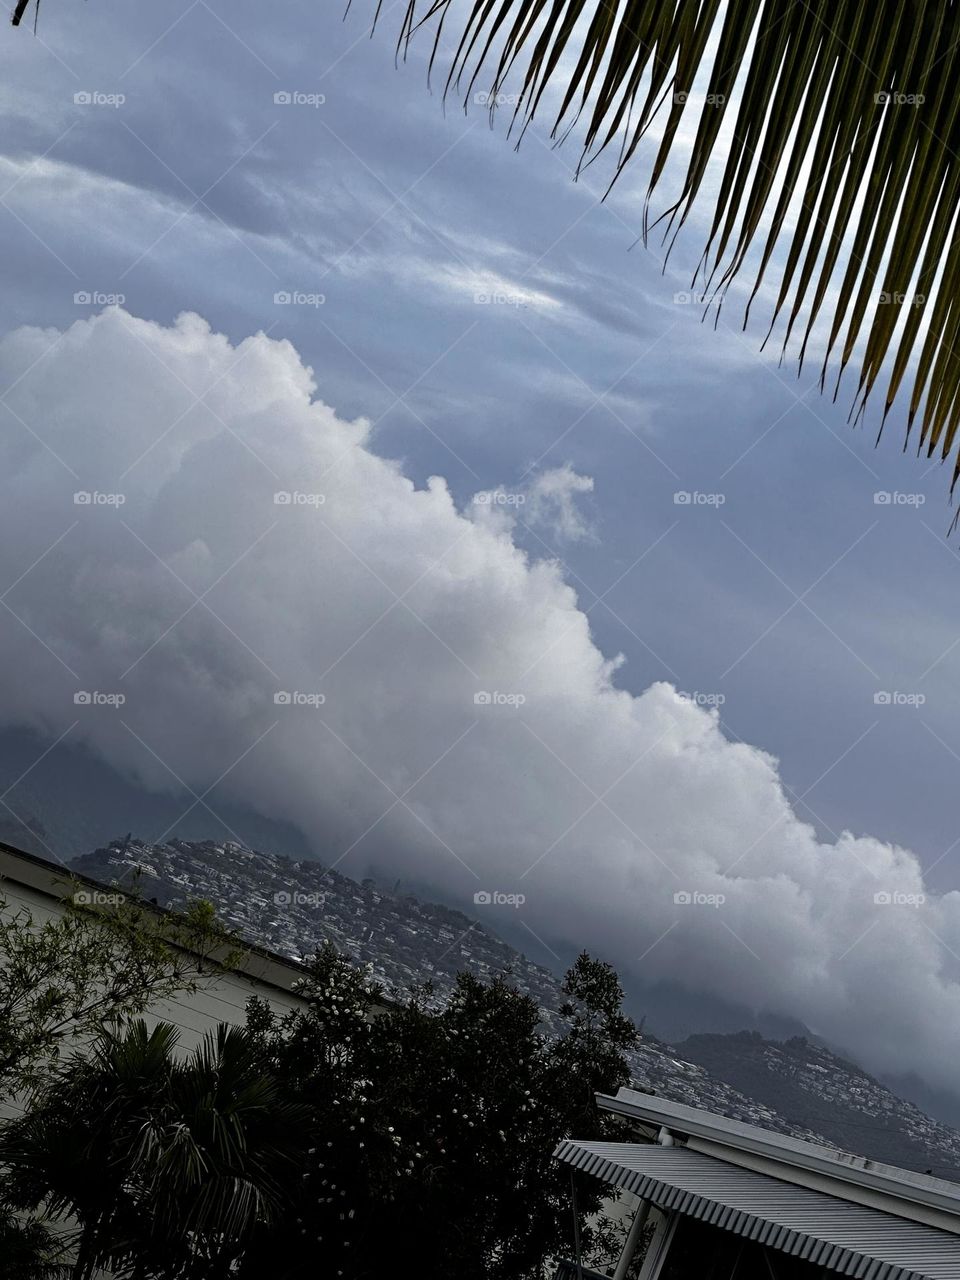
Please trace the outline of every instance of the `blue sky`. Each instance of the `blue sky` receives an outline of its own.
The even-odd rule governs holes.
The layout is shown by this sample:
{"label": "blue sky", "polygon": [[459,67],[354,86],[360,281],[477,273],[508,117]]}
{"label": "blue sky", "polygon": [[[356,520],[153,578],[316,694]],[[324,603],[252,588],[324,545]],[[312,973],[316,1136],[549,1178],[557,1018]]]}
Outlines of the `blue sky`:
{"label": "blue sky", "polygon": [[[586,536],[556,520],[517,521],[513,541],[535,558],[557,559],[603,655],[625,657],[612,682],[637,695],[659,680],[719,701],[723,734],[774,755],[798,816],[829,844],[846,830],[912,848],[937,892],[955,887],[957,857],[952,785],[960,759],[956,683],[960,651],[958,539],[948,539],[947,471],[903,453],[897,414],[875,450],[876,417],[854,432],[845,423],[853,382],[834,404],[817,391],[815,359],[798,380],[794,364],[759,350],[766,319],[761,306],[746,335],[733,298],[715,327],[681,299],[700,251],[694,220],[663,274],[659,246],[637,244],[644,191],[643,165],[623,177],[605,204],[600,168],[573,182],[577,143],[551,148],[545,119],[528,131],[519,153],[475,103],[467,112],[427,91],[423,44],[396,70],[392,49],[400,6],[387,7],[372,40],[367,9],[287,4],[279,17],[258,4],[200,0],[134,11],[116,2],[79,5],[45,0],[36,40],[26,28],[2,38],[5,126],[0,144],[0,216],[5,246],[0,332],[26,325],[61,331],[119,294],[129,315],[170,326],[181,311],[197,312],[235,345],[257,330],[290,342],[315,375],[318,395],[341,419],[368,418],[372,452],[399,462],[418,487],[440,474],[461,506],[478,490],[528,491],[538,476],[566,467],[594,482],[574,498]],[[901,705],[877,704],[878,691],[910,695]],[[910,495],[910,501],[876,502],[877,492]],[[710,498],[678,503],[678,492]]]}

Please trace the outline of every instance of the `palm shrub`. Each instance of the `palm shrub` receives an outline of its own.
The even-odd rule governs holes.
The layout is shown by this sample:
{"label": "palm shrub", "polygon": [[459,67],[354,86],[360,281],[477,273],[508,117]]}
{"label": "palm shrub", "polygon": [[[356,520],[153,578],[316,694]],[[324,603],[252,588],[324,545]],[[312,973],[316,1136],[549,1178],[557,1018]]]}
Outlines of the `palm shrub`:
{"label": "palm shrub", "polygon": [[8,1201],[15,1207],[76,1223],[76,1247],[71,1274],[75,1280],[89,1280],[101,1268],[131,1280],[187,1280],[228,1276],[249,1232],[277,1214],[284,1167],[295,1159],[302,1113],[282,1100],[276,1082],[261,1073],[259,1057],[246,1030],[219,1026],[186,1061],[176,1057],[178,1029],[162,1023],[149,1030],[140,1018],[120,1032],[104,1032],[89,1055],[75,1055],[37,1095],[27,1112],[0,1131],[0,1161],[6,1169]]}
{"label": "palm shrub", "polygon": [[71,1269],[69,1259],[71,1238],[63,1234],[57,1235],[43,1222],[35,1218],[22,1216],[0,1204],[0,1258],[2,1262],[4,1280],[68,1280]]}

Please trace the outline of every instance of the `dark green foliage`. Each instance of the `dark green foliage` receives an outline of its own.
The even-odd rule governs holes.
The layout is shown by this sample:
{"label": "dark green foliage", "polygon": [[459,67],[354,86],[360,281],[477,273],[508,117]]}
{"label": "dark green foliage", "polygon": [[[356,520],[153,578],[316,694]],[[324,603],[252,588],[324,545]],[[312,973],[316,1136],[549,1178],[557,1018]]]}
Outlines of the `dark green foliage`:
{"label": "dark green foliage", "polygon": [[[121,1028],[103,1027],[92,1044],[48,1070],[25,1114],[0,1128],[0,1171],[8,1207],[28,1215],[23,1231],[39,1233],[39,1214],[71,1228],[71,1278],[89,1280],[103,1267],[124,1280],[299,1280],[324,1259],[324,1274],[372,1280],[412,1260],[421,1276],[487,1280],[542,1280],[556,1257],[574,1251],[570,1171],[552,1158],[563,1137],[598,1138],[609,1134],[611,1121],[597,1110],[594,1092],[615,1090],[629,1078],[622,1051],[635,1040],[635,1028],[621,1013],[622,991],[614,970],[582,954],[566,977],[562,1033],[548,1036],[535,1002],[500,976],[489,983],[461,973],[449,1004],[439,1013],[428,1009],[429,989],[389,1008],[367,975],[326,946],[315,958],[301,985],[307,1004],[282,1018],[252,1000],[246,1028],[218,1027],[189,1058],[177,1053],[177,1029],[134,1019]],[[577,1205],[585,1260],[610,1258],[621,1238],[601,1213],[603,1188],[578,1174]],[[49,1272],[25,1269],[21,1280],[47,1280]]]}
{"label": "dark green foliage", "polygon": [[219,925],[210,903],[196,902],[183,914],[159,913],[141,902],[134,891],[100,895],[112,900],[102,906],[91,905],[89,889],[77,881],[64,898],[62,913],[39,921],[27,909],[10,906],[0,891],[0,1092],[21,1093],[41,1083],[64,1049],[145,1010],[150,1003],[176,994],[196,991],[207,979],[240,960],[236,939]]}
{"label": "dark green foliage", "polygon": [[104,1033],[89,1055],[75,1055],[36,1097],[26,1115],[7,1124],[0,1134],[0,1154],[8,1201],[19,1210],[42,1211],[76,1227],[75,1279],[88,1280],[102,1267],[130,1280],[208,1280],[229,1275],[254,1227],[277,1219],[298,1154],[305,1111],[282,1100],[277,1083],[260,1070],[260,1056],[246,1030],[221,1026],[185,1061],[174,1054],[179,1032],[163,1022],[151,1030],[137,1019],[120,1034]]}
{"label": "dark green foliage", "polygon": [[67,1262],[69,1240],[58,1239],[44,1223],[32,1218],[22,1218],[11,1210],[0,1206],[0,1264],[4,1280],[67,1280],[71,1269]]}
{"label": "dark green foliage", "polygon": [[[545,1276],[550,1257],[573,1250],[569,1171],[551,1158],[558,1141],[569,1136],[600,1137],[609,1130],[594,1101],[595,1091],[615,1090],[629,1078],[621,1050],[635,1039],[634,1027],[620,1012],[621,991],[614,971],[582,954],[568,976],[567,1031],[558,1039],[546,1038],[535,1003],[499,977],[489,984],[461,973],[450,1005],[438,1015],[426,1011],[421,998],[370,1016],[379,994],[346,962],[328,948],[318,954],[304,989],[311,1008],[277,1023],[260,1004],[252,1007],[250,1025],[263,1046],[264,1060],[313,1112],[310,1162],[297,1190],[294,1233],[282,1222],[247,1259],[241,1275],[257,1277],[268,1262],[275,1276],[299,1276],[321,1252],[334,1273],[356,1278],[386,1274],[402,1259],[415,1259],[420,1275],[507,1279]],[[601,1207],[600,1187],[585,1178],[577,1190],[585,1252],[610,1250],[609,1224],[588,1225],[587,1217]]]}
{"label": "dark green foliage", "polygon": [[[120,1257],[131,1239],[141,1239],[164,1206],[159,1182],[151,1184],[148,1212],[139,1204],[148,1158],[163,1158],[168,1172],[189,1159],[188,1131],[177,1117],[190,1114],[200,1135],[206,1123],[207,1146],[229,1139],[230,1107],[250,1110],[253,1101],[243,1085],[243,1032],[221,1029],[188,1067],[173,1065],[174,1030],[161,1027],[149,1034],[136,1016],[157,1000],[196,992],[243,958],[234,936],[221,928],[209,903],[194,903],[182,914],[158,912],[140,900],[136,891],[91,893],[87,884],[68,882],[61,913],[40,920],[0,896],[0,1100],[29,1104],[25,1118],[6,1122],[0,1131],[4,1167],[0,1171],[0,1274],[21,1280],[51,1280],[62,1275],[85,1277],[98,1257]],[[192,1187],[191,1209],[198,1224],[216,1217],[223,1232],[225,1204],[235,1211],[250,1195],[231,1171],[216,1200],[208,1178],[200,1194]],[[48,1217],[63,1227],[51,1235],[45,1223]],[[193,1087],[196,1094],[191,1108],[183,1091]],[[273,1096],[261,1109],[274,1112]],[[68,1052],[80,1045],[86,1057]],[[203,1107],[219,1112],[212,1121]]]}

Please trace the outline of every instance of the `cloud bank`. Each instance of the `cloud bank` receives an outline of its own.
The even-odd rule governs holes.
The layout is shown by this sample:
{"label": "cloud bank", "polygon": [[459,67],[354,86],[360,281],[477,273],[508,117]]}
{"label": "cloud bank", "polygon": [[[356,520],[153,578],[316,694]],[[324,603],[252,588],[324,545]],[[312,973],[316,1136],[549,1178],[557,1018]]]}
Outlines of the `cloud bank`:
{"label": "cloud bank", "polygon": [[622,969],[801,1017],[815,1032],[852,1047],[874,1070],[916,1070],[935,1084],[950,1086],[960,1044],[960,894],[928,895],[915,855],[874,838],[847,833],[828,844],[794,814],[770,755],[725,737],[714,710],[660,682],[636,696],[622,687],[619,658],[599,652],[575,593],[555,563],[526,554],[515,542],[516,522],[530,514],[578,538],[588,529],[574,502],[590,483],[566,467],[533,479],[524,504],[499,490],[458,509],[442,477],[417,490],[399,463],[377,456],[364,421],[345,421],[315,397],[314,378],[291,345],[257,335],[234,347],[193,314],[166,328],[112,308],[65,331],[20,328],[0,341],[1,451],[7,498],[0,512],[0,656],[7,674],[2,719],[79,740],[154,789],[188,786],[212,805],[227,795],[299,824],[314,839],[318,855],[356,876],[373,862],[425,878],[455,896],[493,890],[526,897],[516,917],[539,937],[598,948]]}

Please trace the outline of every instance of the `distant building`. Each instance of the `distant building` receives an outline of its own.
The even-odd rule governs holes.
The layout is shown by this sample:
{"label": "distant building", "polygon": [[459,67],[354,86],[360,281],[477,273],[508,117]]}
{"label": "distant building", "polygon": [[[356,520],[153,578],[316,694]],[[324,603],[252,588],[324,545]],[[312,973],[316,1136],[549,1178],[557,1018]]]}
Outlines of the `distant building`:
{"label": "distant building", "polygon": [[[883,1164],[629,1089],[621,1089],[616,1097],[597,1096],[601,1108],[621,1117],[631,1140],[618,1143],[565,1141],[555,1153],[558,1159],[621,1190],[636,1204],[625,1248],[614,1278],[624,1280],[646,1228],[655,1227],[639,1273],[640,1280],[829,1280],[840,1275],[862,1280],[958,1280],[960,1276],[960,1185]],[[568,1261],[560,1264],[556,1280],[590,1280],[595,1274]]]}

